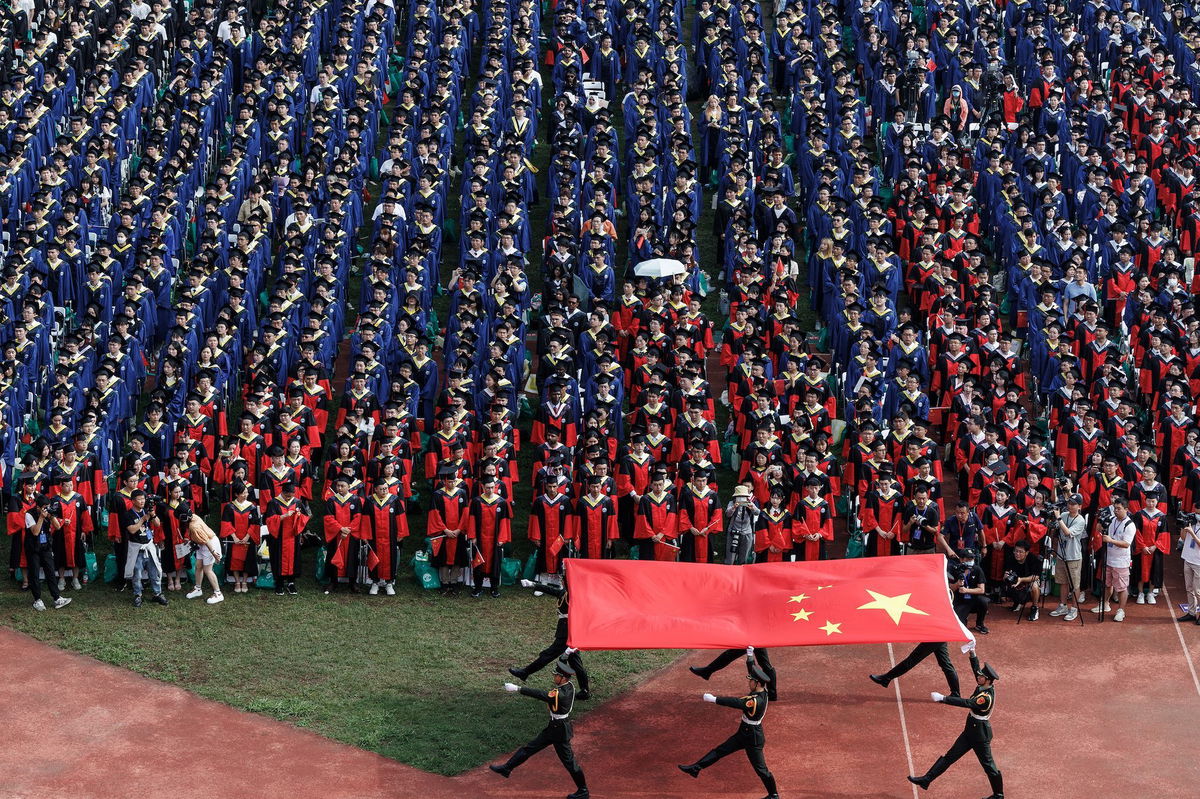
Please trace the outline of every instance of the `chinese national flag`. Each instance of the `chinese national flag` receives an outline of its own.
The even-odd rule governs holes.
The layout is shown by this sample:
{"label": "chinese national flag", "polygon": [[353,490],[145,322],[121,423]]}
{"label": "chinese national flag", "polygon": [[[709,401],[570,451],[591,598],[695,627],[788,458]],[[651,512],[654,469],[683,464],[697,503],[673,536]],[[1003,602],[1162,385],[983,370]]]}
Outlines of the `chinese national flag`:
{"label": "chinese national flag", "polygon": [[869,643],[967,641],[973,638],[953,613],[942,554],[791,563],[768,563],[737,567],[687,563],[575,559],[567,561],[566,574],[572,598],[569,619],[569,646],[581,649],[676,649],[795,646]]}

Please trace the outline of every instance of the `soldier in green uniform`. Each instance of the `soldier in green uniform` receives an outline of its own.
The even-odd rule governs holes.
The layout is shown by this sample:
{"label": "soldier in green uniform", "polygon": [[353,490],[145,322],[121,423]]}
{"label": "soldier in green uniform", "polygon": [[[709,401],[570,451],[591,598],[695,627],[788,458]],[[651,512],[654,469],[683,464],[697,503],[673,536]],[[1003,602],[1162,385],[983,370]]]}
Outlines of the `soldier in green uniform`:
{"label": "soldier in green uniform", "polygon": [[577,790],[568,795],[567,799],[587,799],[590,795],[583,772],[576,761],[571,742],[573,731],[569,717],[575,696],[575,689],[571,680],[575,671],[564,656],[557,661],[553,679],[555,687],[548,691],[542,691],[509,683],[504,683],[504,690],[518,693],[546,703],[551,717],[545,728],[532,740],[520,748],[502,765],[489,765],[490,770],[507,778],[512,771],[532,756],[549,746],[553,746],[558,757],[576,784]]}
{"label": "soldier in green uniform", "polygon": [[678,766],[680,770],[693,777],[698,777],[702,769],[712,765],[724,757],[737,751],[744,750],[752,766],[768,792],[766,799],[778,799],[776,782],[766,764],[763,749],[765,738],[761,724],[769,703],[767,688],[769,676],[756,662],[753,647],[746,647],[746,660],[749,683],[749,695],[738,697],[719,697],[706,693],[702,696],[705,701],[741,710],[742,716],[737,732],[693,764]]}
{"label": "soldier in green uniform", "polygon": [[922,777],[908,776],[909,781],[925,789],[968,751],[974,751],[988,778],[993,794],[987,799],[1003,799],[1003,784],[1002,775],[995,763],[991,750],[992,730],[990,724],[990,716],[994,708],[995,698],[994,684],[999,676],[989,664],[980,664],[973,649],[970,653],[971,666],[978,686],[969,698],[946,696],[936,692],[931,693],[933,701],[967,709],[969,713],[964,729],[946,754],[938,759]]}

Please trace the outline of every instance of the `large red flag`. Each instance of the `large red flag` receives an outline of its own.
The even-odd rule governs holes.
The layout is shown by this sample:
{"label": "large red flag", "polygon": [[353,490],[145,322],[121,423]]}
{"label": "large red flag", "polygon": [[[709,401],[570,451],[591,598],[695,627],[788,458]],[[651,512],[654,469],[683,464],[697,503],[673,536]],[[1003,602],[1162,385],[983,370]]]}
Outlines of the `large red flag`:
{"label": "large red flag", "polygon": [[734,566],[644,561],[568,559],[565,573],[570,587],[569,646],[581,649],[675,649],[791,646],[901,642],[967,641],[973,638],[953,613],[942,554]]}

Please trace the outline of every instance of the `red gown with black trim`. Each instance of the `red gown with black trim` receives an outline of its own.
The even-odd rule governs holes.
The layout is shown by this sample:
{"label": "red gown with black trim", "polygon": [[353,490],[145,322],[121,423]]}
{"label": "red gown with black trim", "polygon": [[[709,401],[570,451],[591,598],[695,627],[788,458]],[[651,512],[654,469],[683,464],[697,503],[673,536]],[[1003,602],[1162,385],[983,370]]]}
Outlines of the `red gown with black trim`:
{"label": "red gown with black trim", "polygon": [[[723,511],[717,492],[706,485],[699,492],[688,483],[680,490],[679,509],[679,529],[682,537],[681,544],[681,560],[688,562],[709,563],[712,537],[723,530]],[[687,532],[692,527],[704,534],[698,535]]]}

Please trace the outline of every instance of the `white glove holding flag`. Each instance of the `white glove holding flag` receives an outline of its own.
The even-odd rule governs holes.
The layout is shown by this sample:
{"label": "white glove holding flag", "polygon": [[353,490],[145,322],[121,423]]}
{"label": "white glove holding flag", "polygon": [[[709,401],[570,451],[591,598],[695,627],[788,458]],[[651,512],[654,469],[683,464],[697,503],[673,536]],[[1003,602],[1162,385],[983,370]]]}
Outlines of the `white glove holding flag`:
{"label": "white glove holding flag", "polygon": [[976,652],[977,642],[973,637],[965,646],[966,651],[971,652]]}
{"label": "white glove holding flag", "polygon": [[508,692],[517,692],[521,689],[519,686],[510,682],[506,682],[503,686],[504,690]]}
{"label": "white glove holding flag", "polygon": [[945,698],[943,694],[936,692],[931,692],[931,697],[933,701],[938,703],[942,702]]}
{"label": "white glove holding flag", "polygon": [[747,646],[746,648],[746,652],[747,656],[753,656],[754,652],[754,647],[752,646]]}
{"label": "white glove holding flag", "polygon": [[710,693],[704,693],[702,696],[703,701],[710,703],[716,703],[716,696]]}
{"label": "white glove holding flag", "polygon": [[575,653],[579,650],[577,648],[567,647],[564,651],[564,655],[570,655]]}
{"label": "white glove holding flag", "polygon": [[534,586],[534,582],[526,579],[522,579],[519,581],[521,587],[526,588],[531,588]]}

